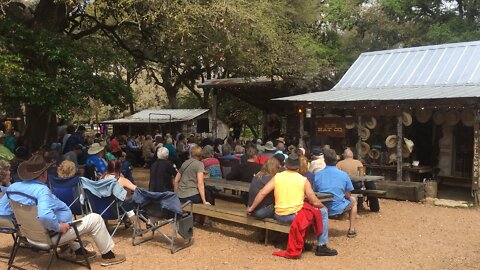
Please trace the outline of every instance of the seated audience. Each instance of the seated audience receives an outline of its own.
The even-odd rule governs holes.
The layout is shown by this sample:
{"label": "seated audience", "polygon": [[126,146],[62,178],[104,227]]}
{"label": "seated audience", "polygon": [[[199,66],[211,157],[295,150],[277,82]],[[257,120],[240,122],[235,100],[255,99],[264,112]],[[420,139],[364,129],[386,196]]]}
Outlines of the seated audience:
{"label": "seated audience", "polygon": [[337,168],[345,172],[349,175],[358,175],[358,168],[363,166],[362,162],[353,158],[353,153],[351,149],[347,147],[344,151],[343,156],[344,159],[338,162],[336,165]]}
{"label": "seated audience", "polygon": [[105,160],[103,159],[104,155],[104,147],[102,146],[98,143],[93,143],[88,150],[88,154],[90,155],[86,162],[87,165],[93,165],[97,174],[104,174],[107,170],[107,164]]}
{"label": "seated audience", "polygon": [[151,165],[150,170],[150,174],[149,191],[158,192],[173,191],[173,180],[178,171],[176,169],[168,159],[169,154],[169,150],[165,147],[159,147],[156,154],[158,159]]}
{"label": "seated audience", "polygon": [[256,148],[252,146],[248,148],[246,154],[247,158],[247,162],[244,164],[240,164],[239,166],[233,167],[231,172],[226,175],[226,180],[234,180],[246,182],[251,182],[253,177],[257,173],[261,170],[261,165],[257,162],[258,156],[257,158],[258,152]]}
{"label": "seated audience", "polygon": [[294,153],[289,156],[285,163],[287,170],[276,174],[260,191],[255,198],[251,206],[247,209],[248,213],[252,213],[268,194],[273,191],[275,200],[275,210],[274,217],[277,221],[285,223],[292,223],[297,214],[303,207],[305,198],[313,206],[320,209],[322,217],[322,225],[323,229],[321,234],[317,239],[317,248],[314,255],[321,256],[333,256],[337,255],[337,251],[328,247],[328,214],[326,208],[316,196],[312,189],[310,184],[304,176],[300,175],[297,171],[300,167],[300,161],[298,155]]}
{"label": "seated audience", "polygon": [[[249,191],[248,200],[248,206],[251,206],[255,198],[260,190],[275,176],[278,171],[280,164],[277,159],[273,158],[269,158],[263,165],[261,171],[256,174],[252,180]],[[260,218],[273,218],[274,214],[274,195],[271,191],[261,202],[255,209],[251,214],[255,217]]]}
{"label": "seated audience", "polygon": [[[91,252],[81,248],[79,244],[73,241],[76,237],[75,230],[68,224],[73,220],[73,216],[69,207],[55,196],[50,190],[47,184],[48,179],[47,174],[47,169],[53,164],[47,164],[41,155],[35,155],[20,165],[18,169],[18,175],[24,181],[12,184],[6,191],[12,191],[21,192],[33,197],[38,201],[38,220],[42,223],[45,228],[52,232],[58,232],[62,233],[59,245],[70,244],[70,247],[77,256],[77,260],[82,259],[85,253],[90,259],[96,256],[95,252]],[[100,215],[92,213],[87,215],[80,219],[82,221],[77,227],[80,235],[90,235],[101,254],[102,259],[100,263],[103,267],[124,262],[126,260],[124,255],[112,253],[112,250],[115,245],[105,225],[104,221]],[[13,217],[13,211],[11,207],[7,196],[3,196],[0,200],[0,216],[7,217]],[[26,205],[32,205],[36,202],[28,198],[13,194],[10,198]]]}
{"label": "seated audience", "polygon": [[356,236],[357,234],[355,230],[355,221],[357,213],[357,202],[355,198],[351,196],[351,192],[354,188],[348,174],[340,170],[336,166],[337,156],[335,150],[331,149],[324,149],[324,155],[326,168],[320,171],[315,174],[314,185],[314,192],[330,193],[333,194],[333,201],[326,203],[329,216],[337,216],[346,212],[350,212],[350,226],[346,237],[352,238]]}
{"label": "seated audience", "polygon": [[202,153],[202,162],[204,165],[206,170],[211,178],[221,179],[222,178],[222,174],[219,160],[216,158],[214,158],[214,150],[212,146],[211,145],[207,145],[203,148]]}

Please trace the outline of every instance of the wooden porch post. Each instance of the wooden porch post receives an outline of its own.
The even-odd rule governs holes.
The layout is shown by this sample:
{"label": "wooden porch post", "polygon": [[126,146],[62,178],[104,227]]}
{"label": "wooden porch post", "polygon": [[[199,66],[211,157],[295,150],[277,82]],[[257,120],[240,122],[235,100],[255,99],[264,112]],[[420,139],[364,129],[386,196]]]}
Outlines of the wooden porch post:
{"label": "wooden porch post", "polygon": [[303,141],[304,133],[304,117],[305,109],[301,109],[301,112],[299,114],[299,147],[305,147],[304,140]]}
{"label": "wooden porch post", "polygon": [[476,108],[474,111],[474,128],[473,157],[472,190],[472,196],[474,196],[474,200],[476,205],[480,205],[480,196],[479,192],[480,182],[480,109]]}
{"label": "wooden porch post", "polygon": [[397,176],[396,180],[398,181],[402,181],[403,179],[403,173],[402,169],[403,165],[402,146],[403,138],[403,120],[402,113],[400,113],[400,114],[397,118],[397,149],[396,147],[397,153],[396,152],[397,158]]}
{"label": "wooden porch post", "polygon": [[212,102],[212,134],[214,141],[217,137],[217,97],[218,93],[217,89],[214,89],[213,93]]}
{"label": "wooden porch post", "polygon": [[357,145],[356,143],[357,156],[358,160],[362,161],[363,163],[363,159],[360,154],[361,148],[361,142],[362,142],[360,134],[361,134],[362,120],[362,116],[358,114],[358,110],[357,112],[357,132],[358,136]]}

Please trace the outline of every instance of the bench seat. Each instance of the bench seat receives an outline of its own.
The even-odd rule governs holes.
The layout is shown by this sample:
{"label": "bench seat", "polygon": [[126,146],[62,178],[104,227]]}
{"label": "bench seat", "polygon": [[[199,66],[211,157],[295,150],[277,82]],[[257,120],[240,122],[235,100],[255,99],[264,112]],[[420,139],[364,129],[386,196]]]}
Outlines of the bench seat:
{"label": "bench seat", "polygon": [[384,190],[366,190],[356,189],[351,192],[353,194],[360,194],[365,196],[369,196],[380,197],[385,196],[387,192]]}

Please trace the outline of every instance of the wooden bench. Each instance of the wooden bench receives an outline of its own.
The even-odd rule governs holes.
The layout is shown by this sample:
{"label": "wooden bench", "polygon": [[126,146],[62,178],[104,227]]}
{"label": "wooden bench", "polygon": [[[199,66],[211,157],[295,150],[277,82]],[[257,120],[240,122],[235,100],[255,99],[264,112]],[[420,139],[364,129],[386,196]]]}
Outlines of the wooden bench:
{"label": "wooden bench", "polygon": [[387,192],[384,190],[370,190],[366,189],[366,190],[359,189],[355,189],[350,193],[355,194],[360,194],[364,196],[382,197],[386,195]]}
{"label": "wooden bench", "polygon": [[[282,223],[270,218],[264,219],[258,219],[254,217],[247,215],[246,211],[234,210],[223,207],[209,205],[197,204],[193,204],[193,213],[210,217],[223,220],[229,221],[237,223],[251,226],[264,229],[266,230],[265,241],[265,246],[268,242],[268,230],[275,231],[289,234],[290,229],[290,225]],[[184,210],[189,211],[189,208]]]}

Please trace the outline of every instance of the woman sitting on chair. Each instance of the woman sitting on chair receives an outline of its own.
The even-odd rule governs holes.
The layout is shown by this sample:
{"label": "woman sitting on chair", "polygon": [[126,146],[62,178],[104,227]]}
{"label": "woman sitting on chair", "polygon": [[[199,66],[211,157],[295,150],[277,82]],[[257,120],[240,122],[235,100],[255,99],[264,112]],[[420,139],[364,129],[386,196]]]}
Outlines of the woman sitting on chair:
{"label": "woman sitting on chair", "polygon": [[136,185],[122,175],[121,170],[121,161],[118,159],[114,159],[116,160],[112,160],[108,161],[107,170],[102,176],[99,181],[106,179],[116,178],[121,186],[128,192],[126,201],[127,199],[128,201],[130,197],[137,187]]}

